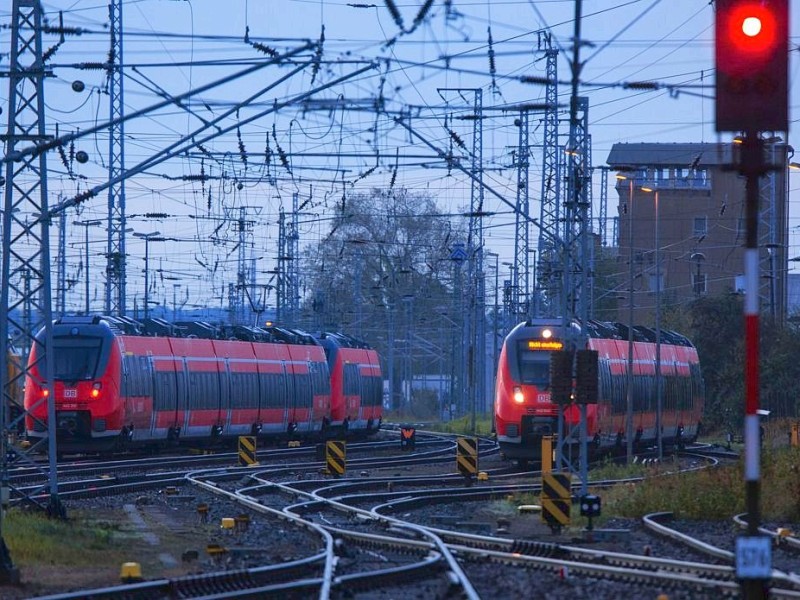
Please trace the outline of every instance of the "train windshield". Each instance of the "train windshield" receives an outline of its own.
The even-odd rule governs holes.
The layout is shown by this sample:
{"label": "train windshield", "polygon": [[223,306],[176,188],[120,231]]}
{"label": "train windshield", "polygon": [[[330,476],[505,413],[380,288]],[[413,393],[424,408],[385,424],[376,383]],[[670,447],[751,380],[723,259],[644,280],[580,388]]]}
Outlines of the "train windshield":
{"label": "train windshield", "polygon": [[[54,371],[55,380],[73,381],[95,379],[101,354],[103,339],[94,337],[81,337],[71,336],[67,338],[54,338],[54,349],[39,364],[40,373],[44,375],[47,361],[53,359]],[[41,356],[42,349],[40,345],[37,349],[37,355]]]}
{"label": "train windshield", "polygon": [[521,383],[531,385],[535,385],[543,388],[547,388],[549,384],[549,379],[550,353],[541,351],[531,351],[521,344],[518,349],[520,376]]}

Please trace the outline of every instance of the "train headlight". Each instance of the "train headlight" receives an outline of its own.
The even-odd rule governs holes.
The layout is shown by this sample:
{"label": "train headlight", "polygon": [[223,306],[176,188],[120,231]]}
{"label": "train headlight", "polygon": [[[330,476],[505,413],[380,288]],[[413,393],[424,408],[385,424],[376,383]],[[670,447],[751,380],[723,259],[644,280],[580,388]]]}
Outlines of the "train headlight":
{"label": "train headlight", "polygon": [[515,386],[513,390],[513,398],[515,402],[520,404],[524,402],[524,395],[520,386]]}
{"label": "train headlight", "polygon": [[100,394],[100,390],[102,389],[102,383],[100,382],[95,382],[92,387],[91,394],[92,398],[98,398]]}

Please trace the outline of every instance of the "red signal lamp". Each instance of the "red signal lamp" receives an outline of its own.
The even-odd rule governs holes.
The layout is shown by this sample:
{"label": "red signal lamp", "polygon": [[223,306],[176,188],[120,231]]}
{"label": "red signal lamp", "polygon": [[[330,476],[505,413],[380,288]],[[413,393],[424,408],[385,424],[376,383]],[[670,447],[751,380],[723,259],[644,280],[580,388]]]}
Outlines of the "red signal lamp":
{"label": "red signal lamp", "polygon": [[780,27],[773,11],[758,2],[737,2],[733,8],[717,17],[726,20],[722,25],[723,38],[717,42],[720,51],[717,68],[729,74],[745,74],[769,58],[776,49]]}
{"label": "red signal lamp", "polygon": [[717,131],[782,131],[788,129],[788,0],[717,0],[715,34]]}

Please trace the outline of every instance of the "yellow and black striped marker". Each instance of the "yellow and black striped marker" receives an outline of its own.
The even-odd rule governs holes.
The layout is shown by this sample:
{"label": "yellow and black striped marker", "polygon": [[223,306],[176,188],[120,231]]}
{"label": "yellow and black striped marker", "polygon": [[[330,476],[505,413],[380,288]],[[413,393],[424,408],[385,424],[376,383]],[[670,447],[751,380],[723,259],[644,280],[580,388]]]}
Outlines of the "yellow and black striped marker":
{"label": "yellow and black striped marker", "polygon": [[238,441],[238,462],[239,466],[249,466],[258,464],[256,456],[256,436],[239,436]]}
{"label": "yellow and black striped marker", "polygon": [[459,437],[457,440],[457,468],[459,473],[467,477],[478,474],[478,439],[474,437],[467,438],[465,437]]}
{"label": "yellow and black striped marker", "polygon": [[326,442],[326,459],[327,471],[335,477],[342,476],[346,473],[346,442],[342,440],[330,440]]}
{"label": "yellow and black striped marker", "polygon": [[569,475],[560,473],[543,474],[542,483],[541,501],[542,511],[542,520],[548,524],[554,532],[559,532],[561,527],[570,525],[571,497],[571,480]]}

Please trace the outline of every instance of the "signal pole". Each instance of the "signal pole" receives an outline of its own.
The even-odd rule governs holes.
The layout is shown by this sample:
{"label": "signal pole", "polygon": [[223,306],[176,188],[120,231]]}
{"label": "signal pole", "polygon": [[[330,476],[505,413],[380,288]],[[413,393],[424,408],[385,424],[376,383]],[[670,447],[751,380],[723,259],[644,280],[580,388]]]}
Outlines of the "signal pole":
{"label": "signal pole", "polygon": [[746,246],[745,257],[745,420],[744,424],[745,444],[744,470],[748,531],[736,539],[736,574],[741,583],[743,596],[747,599],[766,599],[771,575],[771,539],[759,534],[760,509],[759,504],[760,482],[759,361],[759,251],[758,247],[759,179],[773,167],[764,161],[764,142],[759,133],[766,131],[786,131],[788,127],[788,102],[789,0],[764,0],[758,3],[747,0],[718,0],[715,24],[716,100],[716,131],[745,132],[740,155],[733,166],[745,177]]}

